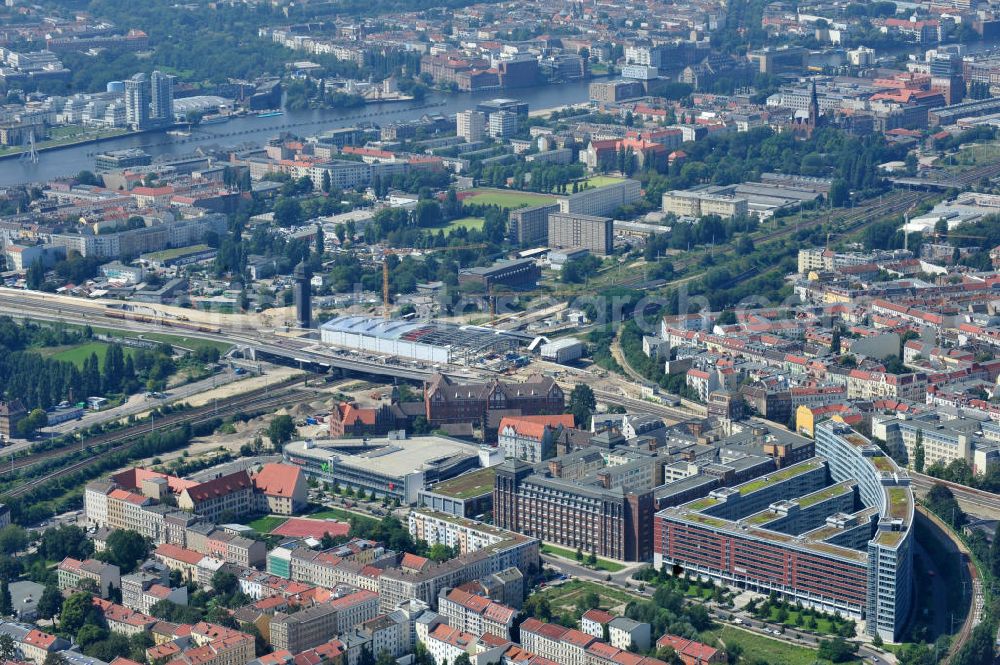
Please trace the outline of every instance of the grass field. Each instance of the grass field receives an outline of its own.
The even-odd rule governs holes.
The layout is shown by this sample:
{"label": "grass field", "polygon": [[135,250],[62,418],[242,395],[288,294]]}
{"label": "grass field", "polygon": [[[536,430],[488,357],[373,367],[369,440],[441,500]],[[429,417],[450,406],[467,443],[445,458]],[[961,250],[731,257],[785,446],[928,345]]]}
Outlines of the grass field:
{"label": "grass field", "polygon": [[600,607],[604,609],[622,611],[628,603],[639,599],[638,596],[604,585],[589,581],[574,580],[561,585],[549,587],[537,593],[548,601],[553,610],[562,611],[573,611],[576,607],[576,602],[581,596],[594,592],[600,597]]}
{"label": "grass field", "polygon": [[[725,626],[701,634],[701,642],[711,643],[720,638],[727,646],[737,644],[743,649],[743,659],[750,661],[759,661],[766,662],[770,665],[805,665],[824,664],[829,662],[817,658],[817,654],[815,650],[797,646],[730,626]],[[860,659],[848,662],[854,664],[861,663]]]}
{"label": "grass field", "polygon": [[508,209],[538,205],[555,202],[555,198],[544,194],[487,188],[479,188],[472,190],[473,195],[466,198],[462,202],[483,205],[496,205]]}
{"label": "grass field", "polygon": [[272,515],[268,515],[256,519],[248,523],[248,525],[259,533],[263,535],[269,534],[274,529],[286,522],[288,518]]}
{"label": "grass field", "polygon": [[[82,368],[84,361],[91,356],[95,352],[102,366],[108,349],[110,345],[102,342],[88,342],[88,343],[57,349],[50,357],[56,360],[71,362],[75,364],[78,368]],[[123,352],[126,357],[134,353],[134,350],[128,347],[124,347]]]}
{"label": "grass field", "polygon": [[151,260],[164,261],[176,258],[188,254],[197,253],[209,250],[209,246],[205,244],[198,244],[189,246],[173,248],[143,255],[144,257]]}
{"label": "grass field", "polygon": [[321,510],[304,516],[315,519],[335,519],[343,521],[348,521],[353,518],[363,521],[366,520],[373,523],[377,521],[375,518],[351,511],[337,508],[332,508],[321,506]]}
{"label": "grass field", "polygon": [[485,220],[480,217],[466,217],[451,221],[446,225],[445,230],[446,232],[460,228],[464,228],[468,230],[478,230],[482,228]]}
{"label": "grass field", "polygon": [[[571,560],[576,561],[576,552],[548,544],[543,544],[541,551],[547,554],[558,556]],[[598,558],[597,561],[596,569],[611,572],[617,572],[624,569],[624,565],[606,559]]]}
{"label": "grass field", "polygon": [[599,175],[595,176],[591,176],[583,181],[591,188],[595,188],[623,181],[623,178],[608,176]]}

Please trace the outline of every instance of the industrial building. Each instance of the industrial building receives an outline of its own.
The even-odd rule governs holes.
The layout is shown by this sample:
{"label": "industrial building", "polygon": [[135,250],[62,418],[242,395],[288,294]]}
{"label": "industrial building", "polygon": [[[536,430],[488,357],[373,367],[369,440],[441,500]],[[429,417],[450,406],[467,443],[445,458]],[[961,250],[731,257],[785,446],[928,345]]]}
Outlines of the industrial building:
{"label": "industrial building", "polygon": [[459,272],[459,284],[464,285],[469,284],[478,286],[487,290],[495,286],[503,286],[513,288],[532,288],[536,286],[541,274],[541,270],[534,259],[501,260],[490,266],[475,267],[463,269]]}
{"label": "industrial building", "polygon": [[376,353],[437,363],[468,363],[487,355],[509,353],[517,349],[520,340],[513,336],[473,326],[458,326],[436,323],[428,323],[353,316],[341,316],[320,325],[321,339],[324,343],[357,351]]}
{"label": "industrial building", "polygon": [[291,442],[284,447],[284,457],[290,463],[301,467],[307,476],[318,481],[397,499],[406,504],[416,504],[420,492],[430,484],[453,477],[479,467],[479,450],[477,446],[442,436],[426,436],[409,438],[402,432],[397,432],[384,439],[365,439],[358,441],[333,440],[317,441],[307,440]]}
{"label": "industrial building", "polygon": [[909,477],[875,445],[842,423],[826,422],[816,427],[816,457],[738,486],[712,491],[709,496],[658,512],[654,520],[654,565],[658,568],[680,566],[687,573],[761,593],[776,592],[793,602],[866,620],[866,631],[888,642],[899,641],[909,616],[912,598],[912,545],[914,501]]}

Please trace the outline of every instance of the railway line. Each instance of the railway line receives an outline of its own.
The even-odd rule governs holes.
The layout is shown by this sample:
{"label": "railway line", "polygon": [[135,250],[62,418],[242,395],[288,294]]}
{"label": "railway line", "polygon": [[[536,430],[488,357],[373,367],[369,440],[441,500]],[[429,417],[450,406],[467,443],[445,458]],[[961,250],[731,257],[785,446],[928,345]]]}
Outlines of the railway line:
{"label": "railway line", "polygon": [[[218,406],[203,407],[166,416],[162,420],[153,422],[148,430],[145,424],[85,441],[79,447],[73,445],[22,459],[26,462],[18,466],[15,460],[13,471],[64,456],[80,450],[94,451],[91,456],[45,474],[8,491],[4,495],[9,499],[26,495],[37,485],[71,474],[88,467],[111,455],[128,449],[135,444],[142,435],[154,431],[153,426],[161,428],[184,424],[199,425],[218,417],[218,409],[224,409],[224,413],[273,409],[286,405],[297,397],[320,394],[316,390],[289,389],[272,388],[257,391],[221,402]],[[4,470],[9,474],[11,466]]]}

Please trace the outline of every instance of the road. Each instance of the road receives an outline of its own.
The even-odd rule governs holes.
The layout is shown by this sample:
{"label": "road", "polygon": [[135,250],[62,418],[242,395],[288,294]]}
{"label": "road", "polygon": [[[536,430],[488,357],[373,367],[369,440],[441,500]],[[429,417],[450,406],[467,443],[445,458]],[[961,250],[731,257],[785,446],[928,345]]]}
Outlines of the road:
{"label": "road", "polygon": [[[158,398],[150,397],[140,394],[131,396],[127,402],[115,408],[94,412],[86,412],[82,419],[69,421],[45,428],[41,431],[51,434],[66,434],[90,426],[149,411],[154,408],[173,403],[204,391],[236,381],[249,375],[237,375],[230,369],[226,369],[208,378],[175,387]],[[5,452],[9,452],[12,447],[5,448]]]}
{"label": "road", "polygon": [[909,472],[914,489],[922,494],[926,494],[934,484],[942,484],[948,487],[952,492],[965,512],[984,518],[995,519],[1000,519],[1000,495],[945,481],[912,471]]}

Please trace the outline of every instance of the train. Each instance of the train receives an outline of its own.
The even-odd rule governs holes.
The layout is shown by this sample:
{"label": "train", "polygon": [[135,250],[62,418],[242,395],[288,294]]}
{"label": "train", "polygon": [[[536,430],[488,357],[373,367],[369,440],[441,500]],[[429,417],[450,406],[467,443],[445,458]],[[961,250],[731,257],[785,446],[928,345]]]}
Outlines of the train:
{"label": "train", "polygon": [[202,324],[193,323],[189,321],[163,318],[134,312],[130,312],[114,309],[105,310],[105,315],[111,318],[156,324],[165,327],[170,327],[199,332],[221,334],[221,327],[214,327]]}

